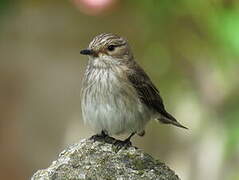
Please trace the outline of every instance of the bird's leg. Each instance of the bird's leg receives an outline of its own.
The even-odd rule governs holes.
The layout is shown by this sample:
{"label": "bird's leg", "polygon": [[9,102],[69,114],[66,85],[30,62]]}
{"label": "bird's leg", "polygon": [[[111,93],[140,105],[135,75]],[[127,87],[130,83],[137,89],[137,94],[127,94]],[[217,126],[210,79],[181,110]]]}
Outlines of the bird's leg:
{"label": "bird's leg", "polygon": [[105,142],[106,143],[113,144],[116,142],[114,141],[118,141],[116,139],[108,135],[107,131],[103,130],[102,129],[101,134],[98,134],[94,135],[89,139],[96,141]]}
{"label": "bird's leg", "polygon": [[135,132],[134,132],[130,134],[130,136],[123,141],[125,144],[129,144],[131,147],[132,144],[130,140],[135,134]]}
{"label": "bird's leg", "polygon": [[130,140],[132,137],[133,135],[134,137],[135,133],[136,132],[131,133],[131,135],[123,141],[117,140],[114,144],[119,148],[132,146],[132,144]]}
{"label": "bird's leg", "polygon": [[105,138],[106,136],[107,138],[108,134],[106,131],[102,130],[101,132],[101,136]]}
{"label": "bird's leg", "polygon": [[109,136],[107,132],[103,130],[102,129],[101,135],[104,141],[105,142],[111,144],[116,140],[112,137],[110,136]]}

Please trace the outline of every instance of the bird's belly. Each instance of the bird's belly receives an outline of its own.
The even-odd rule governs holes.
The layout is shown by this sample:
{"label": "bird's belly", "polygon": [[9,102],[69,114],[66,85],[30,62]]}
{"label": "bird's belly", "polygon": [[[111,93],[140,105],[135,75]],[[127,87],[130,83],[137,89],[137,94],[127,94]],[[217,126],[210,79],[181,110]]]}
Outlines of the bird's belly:
{"label": "bird's belly", "polygon": [[106,80],[102,79],[97,81],[83,91],[82,110],[83,117],[84,121],[92,127],[98,133],[104,130],[111,134],[119,134],[124,133],[139,132],[143,130],[145,125],[151,118],[151,113],[147,106],[141,103],[134,88],[129,84],[125,82],[122,82],[122,79],[119,79],[111,74],[107,76],[109,78]]}

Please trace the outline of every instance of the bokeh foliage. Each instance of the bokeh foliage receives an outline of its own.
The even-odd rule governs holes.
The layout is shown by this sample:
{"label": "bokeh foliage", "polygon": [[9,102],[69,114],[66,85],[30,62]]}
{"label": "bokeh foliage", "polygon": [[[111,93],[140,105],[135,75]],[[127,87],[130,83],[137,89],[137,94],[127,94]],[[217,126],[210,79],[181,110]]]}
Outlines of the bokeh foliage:
{"label": "bokeh foliage", "polygon": [[[148,125],[146,138],[142,139],[136,139],[136,143],[150,153],[174,165],[173,169],[184,172],[182,179],[205,179],[205,173],[209,179],[237,180],[239,176],[239,85],[238,77],[239,69],[239,0],[122,0],[108,13],[91,16],[76,8],[73,1],[58,0],[46,1],[24,0],[16,1],[0,0],[0,34],[1,40],[0,44],[1,52],[0,67],[2,67],[1,76],[6,83],[1,86],[8,92],[12,87],[19,95],[19,89],[23,89],[24,98],[19,103],[19,107],[25,107],[15,121],[8,121],[4,123],[15,122],[17,128],[20,121],[25,135],[20,144],[27,144],[28,150],[22,150],[29,164],[27,171],[42,168],[42,159],[48,162],[59,150],[60,142],[67,138],[65,134],[70,134],[66,144],[71,143],[74,139],[80,139],[71,132],[83,131],[84,128],[73,125],[76,129],[65,129],[72,122],[64,120],[69,118],[70,114],[80,111],[77,105],[79,94],[75,93],[80,89],[79,79],[82,75],[85,63],[79,54],[80,48],[86,47],[93,36],[101,32],[115,32],[126,36],[129,40],[136,58],[148,73],[160,91],[167,107],[184,125],[188,126],[190,130],[186,132],[158,125]],[[49,153],[40,159],[35,146],[43,151],[48,147]],[[209,158],[215,153],[215,163]],[[14,102],[8,109],[11,113],[11,107],[18,103]],[[14,73],[16,73],[16,80],[11,80]],[[27,83],[21,83],[24,78]],[[156,144],[154,138],[159,138]],[[215,176],[207,173],[211,171]],[[202,170],[204,166],[208,171]],[[5,95],[0,92],[0,97]],[[49,151],[54,148],[55,152]]]}

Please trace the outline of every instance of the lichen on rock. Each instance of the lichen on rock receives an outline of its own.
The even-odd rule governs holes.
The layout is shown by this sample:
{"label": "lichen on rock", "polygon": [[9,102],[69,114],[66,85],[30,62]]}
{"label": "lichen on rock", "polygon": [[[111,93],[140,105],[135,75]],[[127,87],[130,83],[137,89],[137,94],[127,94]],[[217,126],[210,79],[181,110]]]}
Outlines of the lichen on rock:
{"label": "lichen on rock", "polygon": [[51,164],[47,169],[39,170],[33,175],[32,180],[92,180],[141,180],[179,180],[179,177],[168,167],[163,163],[153,158],[149,155],[141,150],[133,146],[119,149],[114,146],[116,145],[96,141],[88,139],[84,139],[78,143],[72,145],[68,147],[62,152],[59,155],[58,159]]}

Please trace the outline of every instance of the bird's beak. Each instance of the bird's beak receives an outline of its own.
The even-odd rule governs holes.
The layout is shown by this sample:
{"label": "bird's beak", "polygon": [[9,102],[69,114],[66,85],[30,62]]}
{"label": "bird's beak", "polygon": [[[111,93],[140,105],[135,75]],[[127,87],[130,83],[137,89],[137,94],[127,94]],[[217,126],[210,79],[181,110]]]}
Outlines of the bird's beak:
{"label": "bird's beak", "polygon": [[95,52],[91,49],[83,49],[85,50],[81,50],[80,53],[80,54],[85,55],[93,55],[94,53]]}

